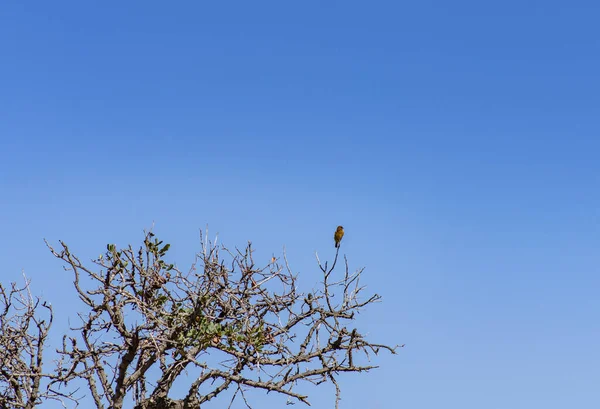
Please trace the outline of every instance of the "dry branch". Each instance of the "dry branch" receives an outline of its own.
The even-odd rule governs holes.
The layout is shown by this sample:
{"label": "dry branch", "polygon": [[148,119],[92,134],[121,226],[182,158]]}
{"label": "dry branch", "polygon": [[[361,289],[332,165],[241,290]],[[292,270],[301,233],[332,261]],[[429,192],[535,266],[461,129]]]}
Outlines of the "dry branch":
{"label": "dry branch", "polygon": [[[87,310],[79,314],[81,322],[63,341],[59,369],[61,385],[77,378],[85,380],[97,408],[122,409],[126,396],[134,400],[136,409],[197,408],[231,388],[232,401],[241,397],[250,408],[243,391],[252,388],[286,395],[291,399],[309,404],[308,397],[294,390],[301,381],[316,384],[331,381],[336,389],[336,408],[340,398],[340,388],[336,378],[339,373],[369,371],[377,366],[363,364],[365,360],[356,358],[385,350],[395,354],[395,348],[370,342],[352,325],[356,314],[368,305],[381,300],[378,295],[362,298],[363,287],[359,284],[362,268],[352,274],[344,257],[344,275],[335,281],[333,272],[338,260],[339,247],[331,267],[319,263],[323,279],[318,288],[310,294],[299,294],[295,277],[286,262],[274,259],[261,268],[255,264],[251,242],[242,250],[230,250],[205,239],[192,269],[185,273],[164,260],[170,246],[146,233],[143,245],[136,249],[129,247],[120,249],[108,244],[106,253],[87,266],[61,241],[59,249],[49,248],[54,255],[65,262],[74,277],[74,287]],[[199,375],[190,380],[185,397],[176,399],[170,397],[174,382],[193,368]]]}

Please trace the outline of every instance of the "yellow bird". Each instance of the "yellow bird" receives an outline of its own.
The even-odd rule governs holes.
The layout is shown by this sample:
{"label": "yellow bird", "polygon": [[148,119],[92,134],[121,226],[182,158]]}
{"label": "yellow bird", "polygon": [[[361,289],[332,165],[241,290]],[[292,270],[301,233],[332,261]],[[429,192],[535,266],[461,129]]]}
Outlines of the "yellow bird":
{"label": "yellow bird", "polygon": [[334,234],[335,247],[338,248],[340,247],[340,243],[344,235],[344,231],[343,226],[338,226]]}

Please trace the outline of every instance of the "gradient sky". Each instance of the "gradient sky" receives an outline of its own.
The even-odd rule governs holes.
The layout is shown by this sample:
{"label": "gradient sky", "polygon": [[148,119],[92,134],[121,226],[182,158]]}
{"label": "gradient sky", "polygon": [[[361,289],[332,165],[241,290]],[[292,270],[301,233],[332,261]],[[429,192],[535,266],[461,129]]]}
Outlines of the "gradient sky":
{"label": "gradient sky", "polygon": [[[250,239],[266,261],[286,247],[292,267],[308,287],[319,279],[313,253],[332,258],[334,227],[342,223],[347,230],[342,248],[353,268],[366,267],[364,282],[384,299],[360,317],[359,325],[374,340],[407,345],[396,356],[382,355],[374,361],[382,367],[368,375],[342,376],[342,409],[472,409],[591,408],[600,406],[600,259],[599,255],[600,177],[600,4],[590,1],[420,1],[406,2],[305,2],[5,1],[0,8],[0,246],[2,283],[22,280],[23,270],[33,281],[33,291],[51,301],[57,313],[56,338],[80,306],[70,289],[71,278],[46,249],[42,239],[66,241],[83,259],[98,256],[108,242],[138,244],[149,226],[172,246],[172,257],[181,268],[188,268],[199,245],[199,229],[206,227],[228,246],[242,246]],[[333,408],[333,389],[326,386],[313,390],[314,408]],[[270,396],[255,407],[276,409],[283,401]]]}

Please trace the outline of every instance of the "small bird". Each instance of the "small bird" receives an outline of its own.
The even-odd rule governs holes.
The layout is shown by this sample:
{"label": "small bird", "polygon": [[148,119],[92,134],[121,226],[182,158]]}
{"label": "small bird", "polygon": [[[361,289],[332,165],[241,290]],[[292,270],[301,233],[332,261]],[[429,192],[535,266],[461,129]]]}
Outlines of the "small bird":
{"label": "small bird", "polygon": [[343,226],[338,226],[334,234],[335,247],[338,248],[340,247],[340,243],[344,235],[344,231]]}

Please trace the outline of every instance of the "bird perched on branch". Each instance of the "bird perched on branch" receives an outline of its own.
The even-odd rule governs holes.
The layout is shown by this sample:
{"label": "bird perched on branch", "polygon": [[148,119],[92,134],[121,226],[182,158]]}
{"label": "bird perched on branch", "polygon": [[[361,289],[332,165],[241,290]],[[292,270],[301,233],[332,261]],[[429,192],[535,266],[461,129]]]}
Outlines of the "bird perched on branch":
{"label": "bird perched on branch", "polygon": [[340,243],[344,235],[344,231],[343,226],[338,226],[334,234],[335,247],[338,248],[340,247]]}

